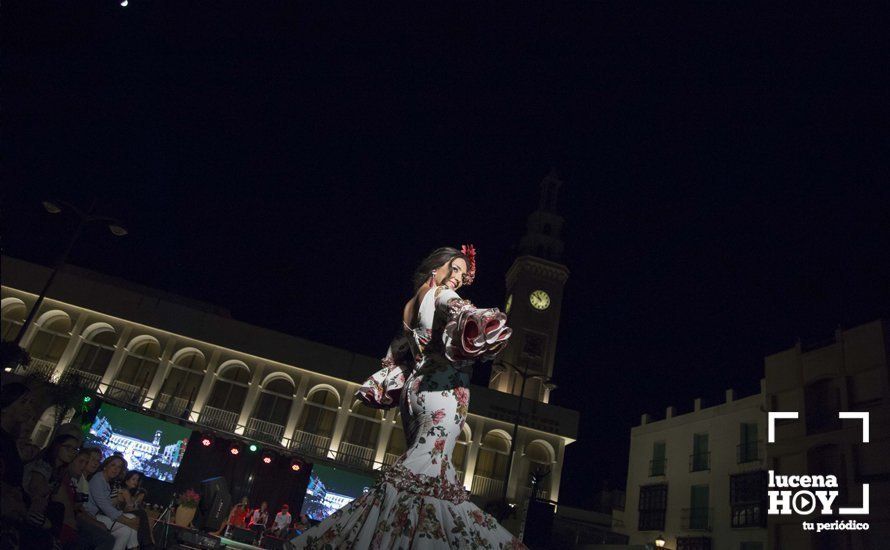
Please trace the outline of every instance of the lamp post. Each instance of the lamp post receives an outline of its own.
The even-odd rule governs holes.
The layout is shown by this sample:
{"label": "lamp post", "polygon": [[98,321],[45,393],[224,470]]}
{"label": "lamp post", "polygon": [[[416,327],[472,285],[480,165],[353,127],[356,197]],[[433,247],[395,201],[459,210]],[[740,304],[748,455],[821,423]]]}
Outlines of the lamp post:
{"label": "lamp post", "polygon": [[512,465],[521,414],[524,398],[524,392],[526,383],[529,378],[542,380],[545,385],[551,390],[556,389],[556,385],[547,377],[537,374],[529,375],[528,370],[529,365],[527,359],[523,370],[508,362],[500,360],[499,364],[508,366],[514,370],[522,379],[521,389],[518,396],[516,413],[514,419],[513,433],[511,438],[510,451],[508,457],[507,470],[504,479],[504,484],[502,497],[505,511],[507,508],[507,497],[510,477],[512,472]]}
{"label": "lamp post", "polygon": [[66,261],[71,250],[80,237],[85,226],[90,223],[99,221],[108,223],[108,227],[112,234],[118,237],[122,237],[129,234],[116,219],[109,217],[92,215],[96,203],[95,199],[85,213],[72,204],[62,201],[53,202],[43,201],[43,208],[51,214],[57,214],[63,211],[61,205],[73,212],[77,217],[79,222],[64,251],[56,262],[53,270],[14,340],[14,344],[18,346],[32,322],[57,274]]}

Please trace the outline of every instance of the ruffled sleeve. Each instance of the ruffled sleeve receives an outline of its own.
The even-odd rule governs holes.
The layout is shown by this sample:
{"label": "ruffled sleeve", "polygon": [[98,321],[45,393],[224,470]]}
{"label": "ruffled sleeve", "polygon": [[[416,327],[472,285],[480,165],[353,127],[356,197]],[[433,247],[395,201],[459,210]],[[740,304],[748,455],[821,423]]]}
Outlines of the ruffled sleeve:
{"label": "ruffled sleeve", "polygon": [[445,288],[437,291],[436,300],[436,311],[444,316],[445,323],[442,335],[446,358],[450,361],[484,360],[493,358],[504,349],[512,333],[512,329],[506,326],[506,315],[495,308],[477,308],[468,300],[464,300],[453,290]]}
{"label": "ruffled sleeve", "polygon": [[390,347],[386,357],[381,362],[381,369],[370,376],[354,395],[369,407],[381,409],[388,409],[399,405],[400,395],[405,383],[409,369],[400,364],[397,359],[404,356],[402,347],[408,344],[402,344],[401,339],[397,339]]}

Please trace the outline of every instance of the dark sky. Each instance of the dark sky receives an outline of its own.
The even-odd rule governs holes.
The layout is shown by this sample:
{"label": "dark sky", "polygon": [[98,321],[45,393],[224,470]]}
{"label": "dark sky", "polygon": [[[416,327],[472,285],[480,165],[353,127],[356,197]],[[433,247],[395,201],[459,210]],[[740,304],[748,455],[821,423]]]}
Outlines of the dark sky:
{"label": "dark sky", "polygon": [[4,2],[2,17],[2,103],[3,253],[47,264],[62,249],[73,220],[44,213],[39,200],[54,196],[122,218],[132,235],[116,240],[99,227],[88,231],[72,253],[71,263],[230,308],[236,318],[370,355],[382,356],[408,294],[410,272],[425,253],[438,246],[474,242],[480,252],[478,281],[466,294],[480,305],[504,305],[504,275],[537,200],[539,180],[554,166],[565,181],[560,201],[570,278],[566,287],[553,403],[583,411],[579,441],[569,447],[561,502],[586,505],[603,480],[623,487],[630,430],[644,411],[661,415],[668,404],[689,411],[696,396],[714,404],[730,386],[745,395],[755,392],[769,353],[886,315],[890,301],[890,168],[887,14],[845,7],[767,12],[725,6],[653,11],[624,5],[473,7],[384,11],[287,3],[131,2],[126,9],[113,2]]}

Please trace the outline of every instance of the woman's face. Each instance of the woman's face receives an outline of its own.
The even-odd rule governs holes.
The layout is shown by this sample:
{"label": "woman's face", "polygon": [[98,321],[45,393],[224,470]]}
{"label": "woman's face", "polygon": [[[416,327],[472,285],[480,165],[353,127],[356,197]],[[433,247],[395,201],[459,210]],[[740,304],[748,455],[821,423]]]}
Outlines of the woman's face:
{"label": "woman's face", "polygon": [[89,455],[89,460],[85,469],[84,474],[89,476],[95,473],[98,469],[101,463],[102,459],[102,454],[98,452],[94,452]]}
{"label": "woman's face", "polygon": [[120,476],[122,469],[122,461],[116,459],[109,462],[106,466],[104,472],[107,479],[112,480],[117,478]]}
{"label": "woman's face", "polygon": [[439,267],[435,273],[436,285],[443,285],[447,286],[453,290],[456,290],[462,286],[463,277],[467,272],[467,262],[462,258],[455,258]]}
{"label": "woman's face", "polygon": [[248,505],[248,501],[247,497],[243,497],[245,498],[242,498],[241,503],[242,506],[247,507]]}
{"label": "woman's face", "polygon": [[261,510],[266,510],[268,505],[267,504],[266,502],[262,502],[261,506]]}
{"label": "woman's face", "polygon": [[138,487],[139,481],[139,476],[137,475],[131,475],[125,482],[126,487],[130,489],[134,489]]}

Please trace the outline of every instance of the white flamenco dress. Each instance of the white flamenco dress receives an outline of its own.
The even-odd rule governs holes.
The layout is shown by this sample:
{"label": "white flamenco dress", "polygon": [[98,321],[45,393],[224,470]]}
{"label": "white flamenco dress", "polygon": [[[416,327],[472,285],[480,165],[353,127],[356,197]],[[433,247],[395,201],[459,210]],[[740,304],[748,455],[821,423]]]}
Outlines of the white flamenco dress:
{"label": "white flamenco dress", "polygon": [[503,348],[511,334],[505,315],[496,309],[478,309],[451,289],[440,287],[426,293],[421,304],[416,327],[405,327],[404,336],[394,341],[382,363],[383,368],[368,379],[355,395],[370,406],[380,408],[400,407],[408,449],[395,463],[385,470],[377,484],[368,492],[290,542],[293,547],[319,550],[348,549],[470,548],[479,549],[522,549],[527,548],[493,518],[468,500],[469,494],[456,478],[451,455],[468,413],[470,372],[474,361],[493,356]]}

